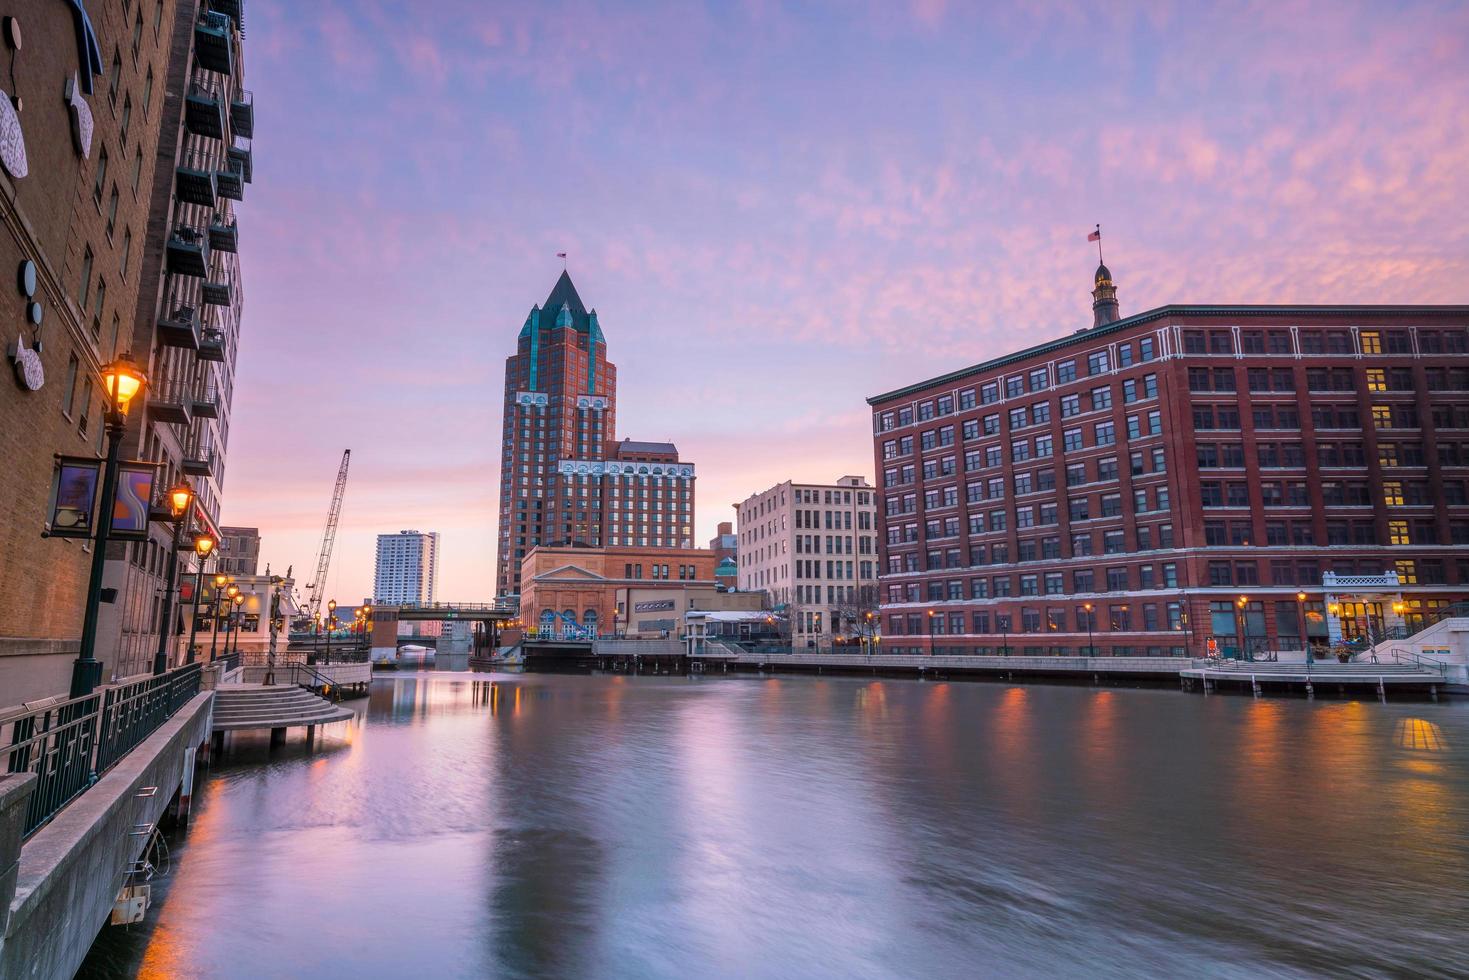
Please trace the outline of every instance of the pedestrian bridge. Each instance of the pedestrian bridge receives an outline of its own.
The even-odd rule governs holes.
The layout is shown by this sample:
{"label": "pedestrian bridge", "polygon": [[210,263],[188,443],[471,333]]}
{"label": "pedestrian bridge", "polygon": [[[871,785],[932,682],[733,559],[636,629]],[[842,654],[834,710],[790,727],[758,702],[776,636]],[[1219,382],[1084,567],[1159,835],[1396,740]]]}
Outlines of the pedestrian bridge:
{"label": "pedestrian bridge", "polygon": [[399,644],[398,624],[402,622],[466,621],[482,625],[477,630],[483,634],[476,638],[475,646],[494,648],[499,644],[499,632],[507,624],[516,621],[519,616],[519,606],[515,601],[502,599],[489,602],[446,602],[393,604],[385,603],[372,605],[371,656],[374,662],[394,659]]}

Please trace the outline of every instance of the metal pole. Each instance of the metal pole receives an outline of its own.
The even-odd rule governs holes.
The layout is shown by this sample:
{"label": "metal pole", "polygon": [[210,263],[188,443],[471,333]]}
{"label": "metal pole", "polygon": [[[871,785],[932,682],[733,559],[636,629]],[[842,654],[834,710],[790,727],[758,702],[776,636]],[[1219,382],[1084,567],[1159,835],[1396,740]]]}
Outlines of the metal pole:
{"label": "metal pole", "polygon": [[166,672],[168,664],[170,640],[173,632],[171,623],[173,593],[176,588],[179,544],[183,520],[183,514],[173,520],[172,544],[167,569],[162,611],[162,620],[159,631],[159,640],[153,664],[153,674],[158,675]]}
{"label": "metal pole", "polygon": [[219,614],[218,591],[211,599],[210,606],[211,628],[211,650],[210,661],[216,660],[217,644],[220,620]]}
{"label": "metal pole", "polygon": [[270,617],[269,626],[269,639],[267,671],[265,683],[272,686],[275,682],[274,671],[276,661],[277,641],[277,629],[275,613],[277,607],[279,592],[279,585],[271,581],[272,593],[268,605],[267,612]]}
{"label": "metal pole", "polygon": [[203,568],[207,558],[200,556],[196,575],[196,581],[194,593],[194,600],[186,663],[192,663],[196,661],[195,644],[199,614],[202,603],[202,582]]}
{"label": "metal pole", "polygon": [[115,409],[107,415],[106,425],[108,452],[104,466],[102,492],[87,591],[79,653],[73,665],[70,697],[75,698],[90,694],[101,680],[102,664],[95,659],[94,653],[106,549],[115,503],[119,446],[124,430],[125,418]]}
{"label": "metal pole", "polygon": [[1087,610],[1088,640],[1088,657],[1095,656],[1094,651],[1093,628],[1092,613]]}

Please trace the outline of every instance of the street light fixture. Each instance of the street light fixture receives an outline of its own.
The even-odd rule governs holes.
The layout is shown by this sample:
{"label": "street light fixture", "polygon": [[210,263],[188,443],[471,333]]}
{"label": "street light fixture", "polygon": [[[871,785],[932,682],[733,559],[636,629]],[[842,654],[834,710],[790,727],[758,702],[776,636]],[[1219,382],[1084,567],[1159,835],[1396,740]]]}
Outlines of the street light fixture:
{"label": "street light fixture", "polygon": [[115,505],[118,455],[130,404],[147,382],[146,376],[126,353],[105,366],[101,373],[102,384],[109,406],[105,419],[108,449],[103,471],[102,489],[84,612],[83,626],[78,656],[74,662],[70,696],[74,698],[90,694],[101,680],[101,663],[95,659],[94,653],[107,543]]}
{"label": "street light fixture", "polygon": [[1246,611],[1249,601],[1246,595],[1241,594],[1236,600],[1239,643],[1239,659],[1253,659],[1248,653],[1248,644]]}
{"label": "street light fixture", "polygon": [[234,607],[234,620],[231,631],[233,638],[233,652],[238,654],[238,635],[240,628],[242,616],[241,606],[245,600],[244,596],[239,590],[237,586],[232,585],[233,594],[230,600]]}
{"label": "street light fixture", "polygon": [[1313,662],[1314,657],[1307,624],[1305,605],[1307,594],[1303,591],[1297,591],[1296,596],[1298,604],[1298,612],[1301,624],[1302,638],[1305,649],[1305,661],[1308,666]]}
{"label": "street light fixture", "polygon": [[210,599],[211,635],[211,662],[215,660],[220,623],[220,596],[229,579],[224,573],[217,573],[213,578],[215,590]]}
{"label": "street light fixture", "polygon": [[929,610],[927,614],[928,618],[930,643],[929,646],[929,655],[934,656],[934,644],[935,610]]}
{"label": "street light fixture", "polygon": [[[1083,609],[1086,613],[1088,634],[1088,644],[1087,653],[1088,657],[1094,656],[1093,621],[1093,613],[1094,605],[1090,602],[1083,603]],[[1115,654],[1115,646],[1113,649]]]}
{"label": "street light fixture", "polygon": [[173,524],[172,546],[169,553],[158,644],[153,665],[153,673],[157,675],[165,672],[168,666],[169,648],[173,633],[172,620],[173,594],[177,587],[178,555],[182,530],[195,495],[192,486],[182,479],[166,492]]}
{"label": "street light fixture", "polygon": [[201,531],[194,539],[194,549],[197,559],[196,577],[193,598],[194,602],[191,619],[191,626],[186,658],[186,663],[193,663],[196,659],[195,643],[199,616],[203,605],[202,582],[204,565],[209,556],[213,553],[215,542],[212,536]]}

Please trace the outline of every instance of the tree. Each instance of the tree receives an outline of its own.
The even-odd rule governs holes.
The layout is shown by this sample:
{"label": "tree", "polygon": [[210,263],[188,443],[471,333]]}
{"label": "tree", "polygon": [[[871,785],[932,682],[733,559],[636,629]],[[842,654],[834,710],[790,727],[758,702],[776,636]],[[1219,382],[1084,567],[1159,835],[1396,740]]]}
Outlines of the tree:
{"label": "tree", "polygon": [[865,641],[876,634],[879,620],[879,588],[875,585],[870,584],[855,587],[843,594],[843,598],[836,603],[832,611],[833,622],[829,625],[833,637],[844,635]]}

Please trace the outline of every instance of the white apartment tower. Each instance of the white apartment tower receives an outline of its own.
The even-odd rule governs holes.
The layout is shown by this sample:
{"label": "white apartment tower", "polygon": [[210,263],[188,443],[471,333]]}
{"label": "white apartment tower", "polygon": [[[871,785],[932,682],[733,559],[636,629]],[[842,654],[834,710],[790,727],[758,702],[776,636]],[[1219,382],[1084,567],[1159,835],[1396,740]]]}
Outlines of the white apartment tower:
{"label": "white apartment tower", "polygon": [[852,638],[861,634],[865,612],[877,610],[876,502],[872,486],[861,476],[843,476],[834,484],[782,483],[736,504],[738,548],[738,590],[765,591],[774,607],[784,606],[790,614],[792,641],[796,648],[829,646],[836,638]]}
{"label": "white apartment tower", "polygon": [[431,603],[435,601],[438,570],[439,532],[422,532],[415,530],[403,530],[395,534],[378,534],[373,597],[374,601],[388,604]]}

